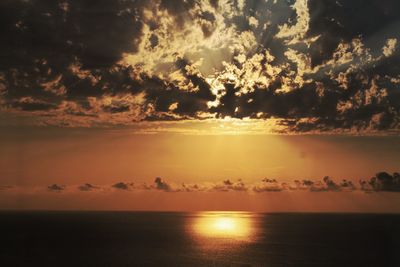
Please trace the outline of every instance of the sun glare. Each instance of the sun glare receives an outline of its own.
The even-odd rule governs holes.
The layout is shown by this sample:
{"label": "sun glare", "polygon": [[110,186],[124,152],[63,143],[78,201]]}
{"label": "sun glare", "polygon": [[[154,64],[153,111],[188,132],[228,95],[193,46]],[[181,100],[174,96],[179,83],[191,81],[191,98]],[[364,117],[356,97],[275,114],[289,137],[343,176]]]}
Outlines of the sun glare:
{"label": "sun glare", "polygon": [[216,218],[214,227],[215,229],[220,231],[227,232],[235,231],[236,226],[235,221],[231,218]]}
{"label": "sun glare", "polygon": [[253,218],[246,213],[236,212],[206,212],[201,214],[195,218],[192,224],[194,234],[199,237],[206,238],[223,238],[246,239],[252,239],[254,232],[253,222]]}

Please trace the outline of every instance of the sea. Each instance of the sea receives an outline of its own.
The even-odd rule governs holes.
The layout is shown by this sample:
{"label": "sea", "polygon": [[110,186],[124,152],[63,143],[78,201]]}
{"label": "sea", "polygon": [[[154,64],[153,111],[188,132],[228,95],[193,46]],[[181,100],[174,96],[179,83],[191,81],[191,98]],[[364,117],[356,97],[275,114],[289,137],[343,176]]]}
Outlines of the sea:
{"label": "sea", "polygon": [[101,212],[11,211],[2,211],[0,215],[0,266],[161,266],[330,266],[400,266],[400,215],[388,214],[292,213],[277,213],[269,214],[245,212],[195,212],[191,213],[177,212]]}

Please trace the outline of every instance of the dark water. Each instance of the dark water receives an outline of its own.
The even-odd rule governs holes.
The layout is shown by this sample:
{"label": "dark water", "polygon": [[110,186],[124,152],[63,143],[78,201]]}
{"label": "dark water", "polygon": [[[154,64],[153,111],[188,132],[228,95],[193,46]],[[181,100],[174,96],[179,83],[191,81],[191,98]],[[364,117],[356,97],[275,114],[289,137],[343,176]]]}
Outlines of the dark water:
{"label": "dark water", "polygon": [[155,213],[121,212],[0,212],[0,266],[400,266],[400,215],[309,214],[196,213]]}

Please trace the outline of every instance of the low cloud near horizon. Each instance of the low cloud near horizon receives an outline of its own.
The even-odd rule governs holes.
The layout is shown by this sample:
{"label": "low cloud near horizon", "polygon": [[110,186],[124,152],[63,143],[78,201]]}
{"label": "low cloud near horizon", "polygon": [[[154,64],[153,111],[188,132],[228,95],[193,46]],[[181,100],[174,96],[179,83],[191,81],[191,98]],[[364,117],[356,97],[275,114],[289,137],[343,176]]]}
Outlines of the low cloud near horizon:
{"label": "low cloud near horizon", "polygon": [[[236,180],[226,179],[220,182],[186,183],[175,183],[166,181],[160,177],[156,177],[152,183],[117,182],[111,185],[96,185],[89,183],[85,183],[77,186],[60,184],[55,183],[47,186],[46,189],[49,192],[63,193],[61,192],[100,192],[123,191],[154,191],[175,193],[180,192],[241,192],[254,193],[273,192],[296,191],[321,192],[345,192],[360,191],[369,193],[376,192],[400,192],[400,174],[396,172],[392,174],[385,172],[379,172],[368,180],[361,179],[356,183],[350,180],[345,179],[338,182],[328,176],[316,181],[307,179],[299,180],[294,180],[291,182],[281,182],[276,179],[264,178],[260,182],[252,183],[247,183],[240,179]],[[7,191],[16,190],[20,193],[30,188],[21,189],[17,186],[1,185],[0,191]]]}

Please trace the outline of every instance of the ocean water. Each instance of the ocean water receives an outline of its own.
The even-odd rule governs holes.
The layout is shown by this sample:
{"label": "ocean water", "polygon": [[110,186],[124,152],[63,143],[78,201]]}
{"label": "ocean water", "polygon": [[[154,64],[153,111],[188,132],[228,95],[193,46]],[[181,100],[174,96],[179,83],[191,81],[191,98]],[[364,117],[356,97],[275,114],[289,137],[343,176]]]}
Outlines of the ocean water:
{"label": "ocean water", "polygon": [[163,213],[155,212],[0,212],[0,266],[378,266],[400,266],[400,215],[328,214],[263,214],[240,212]]}

